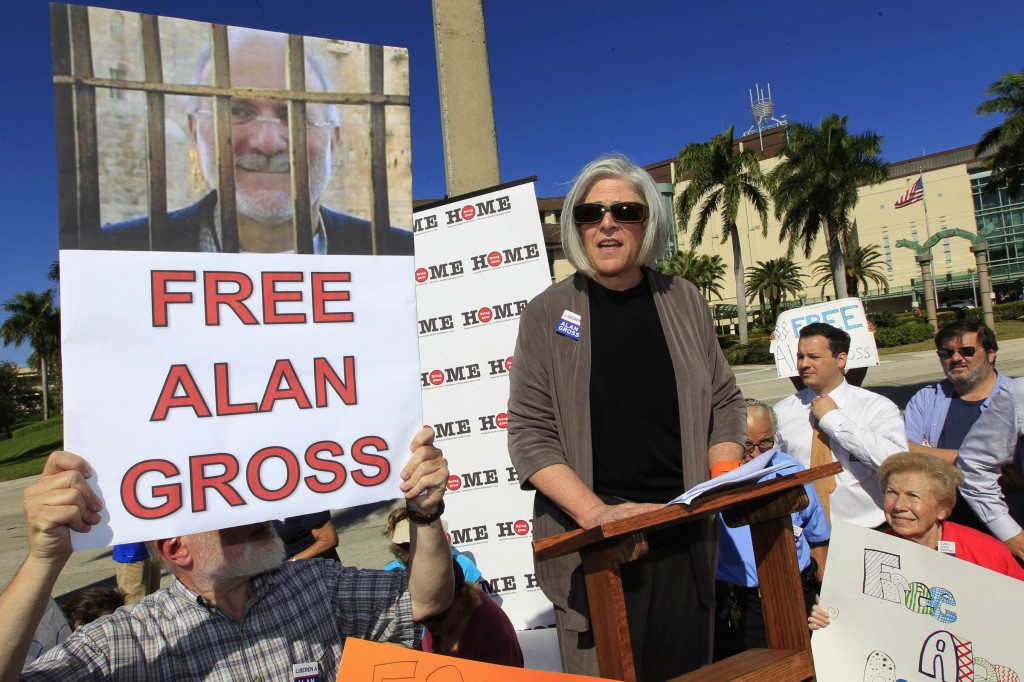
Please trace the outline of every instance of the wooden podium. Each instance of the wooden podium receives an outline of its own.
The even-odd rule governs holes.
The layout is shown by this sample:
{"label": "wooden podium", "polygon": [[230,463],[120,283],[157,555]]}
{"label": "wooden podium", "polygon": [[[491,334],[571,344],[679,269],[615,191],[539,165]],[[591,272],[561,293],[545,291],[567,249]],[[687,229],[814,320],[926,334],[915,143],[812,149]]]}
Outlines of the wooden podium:
{"label": "wooden podium", "polygon": [[533,542],[535,556],[538,562],[575,552],[581,553],[601,677],[629,682],[636,680],[621,579],[620,565],[643,557],[647,551],[647,537],[672,526],[721,512],[730,527],[750,525],[761,592],[768,649],[752,649],[676,678],[672,682],[740,680],[755,682],[787,682],[813,679],[814,671],[799,569],[794,548],[791,514],[809,504],[803,484],[843,471],[840,462],[833,463],[763,482],[722,490],[697,499],[690,505],[675,505],[587,530],[579,529]]}

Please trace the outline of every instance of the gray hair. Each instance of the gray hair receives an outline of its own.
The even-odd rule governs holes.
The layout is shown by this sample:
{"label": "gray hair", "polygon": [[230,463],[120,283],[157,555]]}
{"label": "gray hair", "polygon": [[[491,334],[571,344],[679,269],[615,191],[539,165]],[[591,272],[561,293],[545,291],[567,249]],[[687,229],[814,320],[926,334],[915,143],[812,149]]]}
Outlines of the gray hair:
{"label": "gray hair", "polygon": [[749,413],[753,411],[761,410],[767,413],[771,424],[772,435],[778,434],[778,424],[777,417],[773,409],[763,401],[751,398],[745,398],[744,403]]}
{"label": "gray hair", "polygon": [[[305,65],[319,83],[320,92],[335,92],[336,89],[329,74],[330,69],[326,60],[312,49],[306,48],[304,52]],[[250,38],[268,38],[281,44],[282,55],[287,48],[286,36],[280,33],[242,27],[228,26],[229,51]],[[211,60],[212,44],[207,42],[201,49],[197,58],[195,71],[193,77],[193,84],[200,85],[209,84],[209,76],[206,72]],[[340,118],[335,104],[325,104],[324,108],[327,121],[336,126],[340,124]],[[189,113],[195,113],[202,103],[210,98],[193,95],[189,99]],[[317,92],[316,87],[307,82],[306,92]]]}
{"label": "gray hair", "polygon": [[656,261],[663,256],[668,242],[670,226],[669,217],[664,209],[662,199],[649,173],[635,164],[623,155],[615,153],[599,157],[585,166],[574,179],[572,187],[565,199],[560,220],[562,247],[568,260],[579,273],[593,278],[597,272],[589,260],[572,213],[575,206],[581,203],[595,183],[603,179],[616,178],[625,181],[634,192],[640,196],[648,208],[648,215],[636,264],[653,267]]}

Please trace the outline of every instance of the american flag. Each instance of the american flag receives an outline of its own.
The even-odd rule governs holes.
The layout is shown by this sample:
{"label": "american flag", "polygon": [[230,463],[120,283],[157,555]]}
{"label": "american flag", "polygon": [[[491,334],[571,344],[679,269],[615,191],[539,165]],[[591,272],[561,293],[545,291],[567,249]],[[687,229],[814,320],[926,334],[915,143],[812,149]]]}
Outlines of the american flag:
{"label": "american flag", "polygon": [[895,208],[898,209],[915,203],[923,200],[924,193],[923,188],[923,176],[921,176],[914,185],[909,188],[900,199],[895,202]]}

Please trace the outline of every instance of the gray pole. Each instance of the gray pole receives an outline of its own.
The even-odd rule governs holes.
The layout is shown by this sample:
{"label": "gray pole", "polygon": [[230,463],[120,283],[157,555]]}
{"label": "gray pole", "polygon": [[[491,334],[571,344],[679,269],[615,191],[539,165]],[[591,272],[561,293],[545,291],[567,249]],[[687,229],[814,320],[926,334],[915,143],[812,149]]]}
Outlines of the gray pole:
{"label": "gray pole", "polygon": [[463,194],[500,183],[495,124],[482,0],[432,0],[447,192],[451,196]]}

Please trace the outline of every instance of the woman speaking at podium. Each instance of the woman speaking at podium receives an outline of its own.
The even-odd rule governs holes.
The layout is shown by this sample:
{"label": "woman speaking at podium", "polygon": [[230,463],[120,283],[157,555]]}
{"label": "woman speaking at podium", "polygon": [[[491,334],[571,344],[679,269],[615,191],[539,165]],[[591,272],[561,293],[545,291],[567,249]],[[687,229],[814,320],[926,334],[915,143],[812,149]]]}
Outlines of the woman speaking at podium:
{"label": "woman speaking at podium", "polygon": [[[738,466],[746,433],[744,402],[719,347],[706,301],[690,282],[661,274],[650,268],[665,252],[671,219],[649,174],[619,154],[597,158],[580,172],[565,200],[561,218],[561,244],[577,274],[550,287],[530,303],[522,315],[511,374],[508,437],[510,455],[524,489],[536,489],[534,535],[539,539],[580,527],[585,529],[656,509],[690,487]],[[713,518],[708,517],[653,536],[650,554],[621,568],[636,671],[640,680],[666,680],[711,662],[717,534]],[[555,609],[564,669],[574,674],[599,674],[579,554],[537,563],[537,579]]]}

